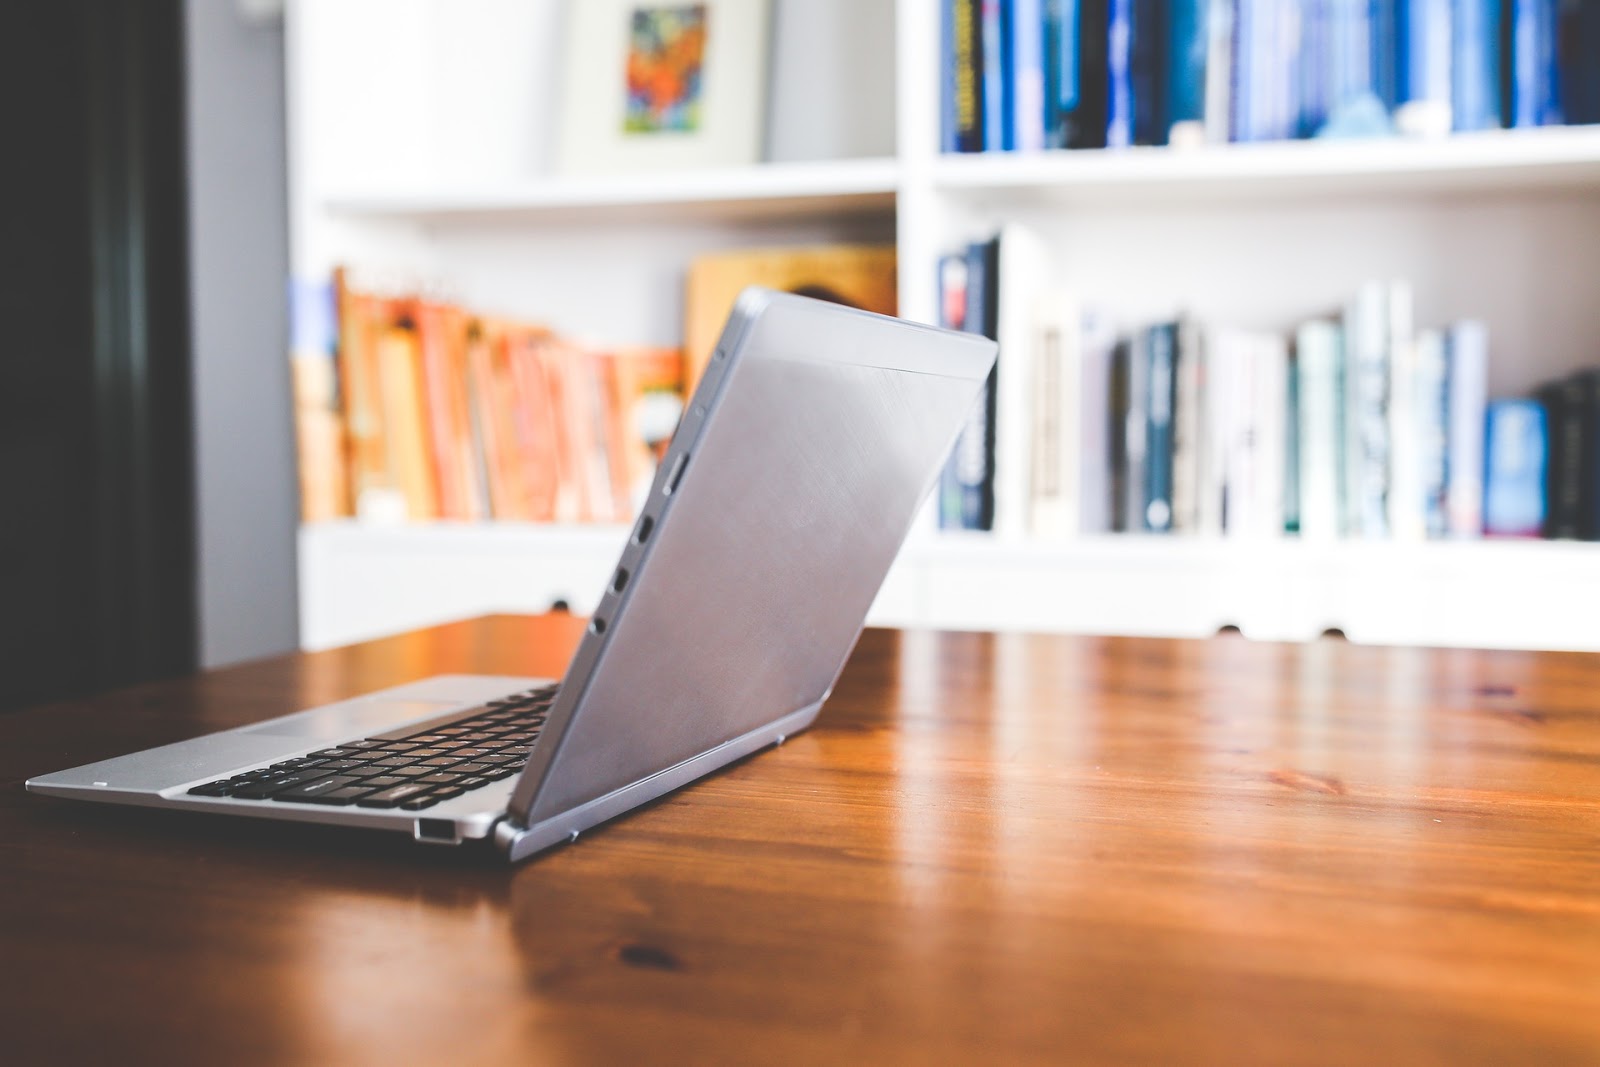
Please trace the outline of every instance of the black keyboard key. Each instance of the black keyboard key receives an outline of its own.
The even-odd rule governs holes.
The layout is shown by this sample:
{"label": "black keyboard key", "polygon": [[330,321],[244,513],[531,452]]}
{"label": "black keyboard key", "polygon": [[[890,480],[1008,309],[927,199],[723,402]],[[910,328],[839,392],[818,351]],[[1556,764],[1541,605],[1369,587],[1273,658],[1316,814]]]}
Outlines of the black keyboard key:
{"label": "black keyboard key", "polygon": [[357,783],[357,779],[339,776],[329,776],[310,781],[275,793],[269,798],[275,801],[296,801],[319,796],[330,791],[351,786]]}
{"label": "black keyboard key", "polygon": [[331,773],[347,771],[364,766],[364,763],[353,760],[343,759],[335,760],[316,761],[313,765],[321,766],[325,770]]}
{"label": "black keyboard key", "polygon": [[432,787],[412,782],[403,784],[386,789],[357,800],[357,806],[373,808],[391,808],[399,806],[402,802],[411,799],[429,791]]}
{"label": "black keyboard key", "polygon": [[413,811],[421,810],[432,806],[447,798],[440,796],[436,791],[416,797],[399,805],[402,810]]}
{"label": "black keyboard key", "polygon": [[229,795],[234,787],[229,781],[224,780],[202,784],[191,788],[186,792],[190,795],[213,797],[220,797]]}
{"label": "black keyboard key", "polygon": [[373,761],[373,765],[383,767],[403,767],[411,765],[413,761],[409,756],[396,755]]}
{"label": "black keyboard key", "polygon": [[349,742],[339,747],[348,749],[367,750],[380,749],[385,747],[389,743],[384,741],[374,740],[360,740],[362,741]]}
{"label": "black keyboard key", "polygon": [[498,781],[518,773],[520,768],[505,766],[501,766],[483,772],[482,777],[488,778],[492,781]]}
{"label": "black keyboard key", "polygon": [[414,779],[416,782],[431,785],[452,785],[458,783],[464,776],[460,774],[440,772]]}
{"label": "black keyboard key", "polygon": [[364,783],[355,785],[343,787],[313,796],[296,798],[299,802],[313,804],[335,806],[346,806],[375,791]]}
{"label": "black keyboard key", "polygon": [[450,769],[451,771],[459,775],[469,776],[480,775],[493,768],[490,764],[478,762],[460,763]]}
{"label": "black keyboard key", "polygon": [[238,799],[266,799],[279,792],[326,776],[317,768],[269,778],[239,787],[231,794]]}
{"label": "black keyboard key", "polygon": [[444,767],[453,765],[462,761],[459,757],[451,756],[442,756],[421,761],[424,766],[435,767]]}
{"label": "black keyboard key", "polygon": [[492,780],[486,777],[480,776],[465,778],[456,783],[456,787],[464,791],[467,791],[479,788],[490,783]]}
{"label": "black keyboard key", "polygon": [[362,788],[372,790],[387,788],[413,781],[410,777],[391,775],[384,775],[362,779],[357,779],[356,784]]}
{"label": "black keyboard key", "polygon": [[408,780],[424,776],[436,772],[437,768],[422,766],[413,766],[409,767],[384,768],[389,775],[400,777]]}
{"label": "black keyboard key", "polygon": [[385,767],[374,764],[360,764],[339,772],[346,776],[360,778],[370,778],[387,774],[392,768]]}
{"label": "black keyboard key", "polygon": [[353,754],[358,750],[352,749],[347,749],[343,747],[336,747],[313,752],[308,754],[308,758],[339,758]]}

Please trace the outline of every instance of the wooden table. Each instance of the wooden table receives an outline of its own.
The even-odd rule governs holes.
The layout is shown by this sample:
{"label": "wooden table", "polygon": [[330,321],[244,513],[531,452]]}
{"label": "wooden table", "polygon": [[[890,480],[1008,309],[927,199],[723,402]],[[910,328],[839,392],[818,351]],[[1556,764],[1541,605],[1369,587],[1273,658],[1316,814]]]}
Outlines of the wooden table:
{"label": "wooden table", "polygon": [[298,655],[0,718],[0,1061],[23,1064],[134,1061],[233,1063],[1081,1062],[1600,1063],[1600,656],[1370,649],[1357,647],[868,631],[815,729],[518,868],[372,835],[76,804],[24,795],[24,777],[446,671],[560,673],[581,623],[558,617],[492,617],[320,654]]}

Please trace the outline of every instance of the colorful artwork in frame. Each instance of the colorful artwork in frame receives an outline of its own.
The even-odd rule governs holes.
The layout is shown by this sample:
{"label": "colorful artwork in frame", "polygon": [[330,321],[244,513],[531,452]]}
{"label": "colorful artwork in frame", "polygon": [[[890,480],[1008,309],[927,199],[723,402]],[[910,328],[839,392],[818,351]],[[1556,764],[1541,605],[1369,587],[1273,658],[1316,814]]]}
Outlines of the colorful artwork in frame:
{"label": "colorful artwork in frame", "polygon": [[557,167],[566,174],[631,174],[750,165],[761,161],[773,0],[566,0],[563,92]]}
{"label": "colorful artwork in frame", "polygon": [[701,127],[703,71],[707,33],[707,11],[704,3],[691,5],[638,7],[632,13],[626,70],[627,96],[624,129],[628,134],[692,133]]}

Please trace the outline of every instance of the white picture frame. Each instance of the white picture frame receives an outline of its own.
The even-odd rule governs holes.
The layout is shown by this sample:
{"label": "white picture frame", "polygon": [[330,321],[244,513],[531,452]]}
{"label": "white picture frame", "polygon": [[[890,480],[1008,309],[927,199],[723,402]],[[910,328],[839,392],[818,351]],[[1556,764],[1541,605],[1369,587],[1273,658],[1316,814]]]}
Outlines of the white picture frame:
{"label": "white picture frame", "polygon": [[[753,165],[761,160],[770,52],[771,0],[568,0],[558,167],[563,174],[590,175]],[[647,90],[630,93],[630,84]]]}

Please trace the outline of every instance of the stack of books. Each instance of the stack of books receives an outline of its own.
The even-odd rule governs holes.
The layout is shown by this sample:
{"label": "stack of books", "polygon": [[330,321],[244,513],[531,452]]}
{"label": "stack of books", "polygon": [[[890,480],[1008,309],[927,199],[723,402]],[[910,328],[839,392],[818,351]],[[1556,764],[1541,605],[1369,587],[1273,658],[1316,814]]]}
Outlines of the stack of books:
{"label": "stack of books", "polygon": [[403,294],[359,291],[339,271],[332,284],[297,284],[292,292],[292,343],[303,518],[309,522],[352,515],[379,520],[510,520],[572,522],[629,522],[681,415],[683,368],[679,349],[603,348],[578,344],[541,326],[478,314],[447,302]]}
{"label": "stack of books", "polygon": [[1600,3],[1582,0],[943,0],[943,151],[967,152],[1262,141],[1315,137],[1414,135],[1600,121]]}
{"label": "stack of books", "polygon": [[[996,337],[1002,351],[984,400],[974,411],[940,483],[940,527],[1049,539],[1114,531],[1246,537],[1425,539],[1480,536],[1484,531],[1488,332],[1481,322],[1465,321],[1434,329],[1415,328],[1411,284],[1401,281],[1368,282],[1340,310],[1285,333],[1238,330],[1183,317],[1122,333],[1104,316],[1049,288],[1048,250],[1026,227],[1011,226],[941,262],[942,324]],[[1528,460],[1528,435],[1544,424],[1489,423],[1489,494],[1501,493]],[[1591,484],[1596,462],[1596,378],[1583,378],[1581,443],[1575,446]],[[1543,515],[1510,529],[1492,508],[1491,533],[1542,533]]]}

